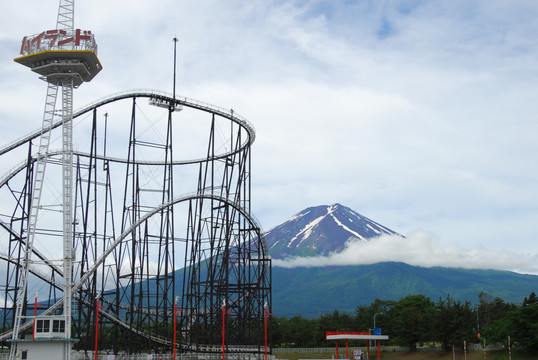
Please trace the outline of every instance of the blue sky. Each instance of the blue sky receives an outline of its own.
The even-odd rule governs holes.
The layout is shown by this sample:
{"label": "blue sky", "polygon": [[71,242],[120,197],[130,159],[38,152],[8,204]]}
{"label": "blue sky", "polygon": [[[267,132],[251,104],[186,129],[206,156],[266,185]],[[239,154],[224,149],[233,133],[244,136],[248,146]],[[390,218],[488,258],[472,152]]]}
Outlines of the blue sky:
{"label": "blue sky", "polygon": [[[178,36],[178,94],[236,110],[254,125],[257,135],[253,150],[253,184],[252,205],[255,215],[267,230],[307,207],[338,202],[410,238],[409,247],[423,248],[425,239],[436,250],[421,257],[439,258],[451,252],[458,258],[477,253],[489,255],[479,265],[538,273],[538,140],[538,2],[527,1],[203,1],[78,1],[74,26],[96,33],[103,70],[90,84],[85,84],[75,92],[75,109],[106,95],[129,89],[150,88],[172,92],[172,37]],[[22,37],[55,27],[57,0],[24,1],[3,3],[0,25],[0,119],[3,129],[0,139],[2,145],[40,126],[46,86],[33,73],[12,61],[18,54]],[[500,254],[511,259],[499,264]]]}

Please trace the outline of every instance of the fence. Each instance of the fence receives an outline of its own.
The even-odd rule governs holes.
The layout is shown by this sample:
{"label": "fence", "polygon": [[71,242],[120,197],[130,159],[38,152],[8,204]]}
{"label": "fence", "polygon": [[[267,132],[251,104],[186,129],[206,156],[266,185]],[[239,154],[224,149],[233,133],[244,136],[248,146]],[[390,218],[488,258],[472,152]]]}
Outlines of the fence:
{"label": "fence", "polygon": [[[335,347],[325,347],[323,348],[272,348],[272,354],[274,355],[294,353],[335,353]],[[381,345],[381,352],[405,352],[409,351],[409,347],[395,346],[389,346]],[[426,346],[424,347],[418,347],[416,351],[429,352],[442,351],[441,346]],[[483,351],[483,345],[478,343],[474,344],[467,344],[467,351]],[[497,350],[501,350],[505,348],[503,344],[499,343],[487,345],[486,351]],[[354,350],[361,350],[362,352],[366,352],[366,347],[349,347],[348,351],[352,354]],[[345,352],[345,348],[339,347],[339,353]],[[370,346],[370,352],[372,352],[375,346]]]}
{"label": "fence", "polygon": [[[97,359],[100,360],[173,360],[173,356],[170,352],[166,354],[120,354],[116,355],[110,354],[98,354]],[[176,356],[176,360],[222,360],[222,354],[186,354],[178,353]],[[264,354],[249,354],[243,353],[239,354],[227,353],[225,355],[226,360],[264,360]],[[95,356],[93,352],[77,352],[73,351],[71,359],[74,360],[94,360]],[[0,353],[0,360],[9,360],[9,352],[4,353]],[[275,360],[275,355],[268,355],[268,360]]]}
{"label": "fence", "polygon": [[[116,355],[110,354],[98,354],[97,359],[100,360],[173,360],[173,356],[170,352],[165,354],[120,354]],[[195,354],[189,353],[190,354],[178,353],[176,356],[176,360],[222,360],[222,354],[214,353]],[[228,360],[264,360],[264,354],[240,353],[226,353],[224,357]],[[72,352],[72,360],[94,360],[94,352],[89,352],[86,354],[82,352]],[[268,360],[275,360],[274,355],[268,355]],[[4,360],[1,357],[0,360]]]}
{"label": "fence", "polygon": [[[173,360],[171,352],[166,354],[120,354],[116,355],[108,354],[98,354],[97,359],[100,360]],[[297,354],[320,353],[335,353],[335,347],[324,347],[322,348],[272,348],[272,355],[268,355],[268,360],[275,360],[279,354],[288,354],[293,353]],[[175,355],[177,360],[222,360],[222,354],[218,353],[189,354],[179,353]],[[264,354],[230,353],[226,353],[224,357],[228,360],[264,360]],[[94,360],[94,352],[72,352],[72,360]],[[393,346],[381,346],[381,352],[404,352],[409,351],[409,347]],[[467,351],[479,351],[483,350],[483,344],[467,344]],[[495,350],[501,350],[505,347],[501,344],[491,344],[486,346],[486,351]],[[442,349],[438,346],[422,347],[417,348],[418,351],[439,351]],[[349,347],[348,351],[352,354],[354,350],[359,350],[366,353],[366,347]],[[9,353],[0,353],[0,360],[8,360]],[[371,347],[370,352],[374,351],[375,347]],[[345,349],[340,348],[339,352],[345,351]]]}
{"label": "fence", "polygon": [[[306,353],[335,353],[335,347],[326,347],[322,348],[272,348],[272,355],[295,353],[299,353],[297,354]],[[407,351],[410,349],[406,347],[396,346],[381,346],[381,352],[392,352]],[[349,347],[348,349],[349,353],[353,353],[354,350],[361,350],[362,352],[366,352],[366,346],[362,347]],[[339,353],[345,352],[345,347],[339,347]],[[370,353],[377,347],[375,346],[370,346]]]}

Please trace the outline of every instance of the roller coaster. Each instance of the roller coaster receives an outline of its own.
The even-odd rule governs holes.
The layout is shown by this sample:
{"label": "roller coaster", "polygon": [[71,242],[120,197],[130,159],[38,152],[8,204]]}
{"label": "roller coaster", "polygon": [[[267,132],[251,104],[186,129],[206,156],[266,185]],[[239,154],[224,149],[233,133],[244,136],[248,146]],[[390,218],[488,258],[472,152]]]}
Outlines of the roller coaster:
{"label": "roller coaster", "polygon": [[[103,306],[99,311],[99,348],[110,353],[140,353],[146,351],[169,351],[173,344],[172,339],[177,329],[177,349],[186,352],[220,352],[223,339],[222,316],[226,316],[226,351],[262,353],[264,340],[264,310],[271,305],[271,262],[260,225],[251,213],[251,146],[255,138],[255,131],[248,121],[234,112],[191,99],[150,90],[125,91],[103,98],[73,113],[72,139],[73,209],[70,222],[72,233],[72,336],[78,338],[77,349],[93,350],[98,302]],[[0,340],[5,346],[11,337],[17,304],[23,304],[24,319],[19,330],[26,335],[32,334],[32,314],[60,314],[64,298],[63,240],[62,181],[65,150],[62,146],[62,115],[54,112],[49,129],[40,129],[0,149],[0,166],[12,168],[0,178],[0,273],[0,307]],[[27,245],[33,193],[40,162],[48,164],[43,180],[33,244]],[[25,254],[27,249],[31,251],[24,299],[19,299]],[[44,153],[36,150],[38,141],[45,131],[50,138],[50,148]],[[174,330],[175,307],[182,309],[177,314],[177,326]]]}

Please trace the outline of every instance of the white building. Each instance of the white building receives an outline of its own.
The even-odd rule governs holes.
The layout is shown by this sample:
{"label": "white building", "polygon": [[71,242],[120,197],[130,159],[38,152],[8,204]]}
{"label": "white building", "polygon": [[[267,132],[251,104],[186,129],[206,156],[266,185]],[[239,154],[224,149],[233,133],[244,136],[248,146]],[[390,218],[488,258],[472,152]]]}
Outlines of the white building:
{"label": "white building", "polygon": [[34,325],[33,336],[23,339],[11,340],[17,342],[17,349],[16,358],[22,360],[40,360],[45,359],[49,360],[62,359],[66,359],[66,349],[70,349],[72,346],[66,346],[67,343],[72,343],[78,341],[77,339],[66,338],[65,319],[64,315],[58,315],[54,316],[36,316]]}

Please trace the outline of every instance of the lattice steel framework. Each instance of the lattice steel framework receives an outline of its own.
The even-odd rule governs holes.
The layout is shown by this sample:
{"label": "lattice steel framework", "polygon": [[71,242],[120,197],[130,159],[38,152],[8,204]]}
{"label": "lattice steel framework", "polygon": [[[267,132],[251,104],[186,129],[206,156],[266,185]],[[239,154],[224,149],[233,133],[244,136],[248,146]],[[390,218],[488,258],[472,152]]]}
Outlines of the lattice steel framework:
{"label": "lattice steel framework", "polygon": [[[173,342],[173,320],[174,300],[178,295],[177,347],[183,351],[220,352],[222,337],[222,303],[226,304],[226,351],[264,353],[264,305],[271,307],[271,263],[260,226],[251,214],[251,145],[256,135],[252,126],[236,113],[203,103],[154,91],[131,91],[104,98],[73,114],[73,244],[75,255],[73,273],[73,336],[80,339],[79,349],[93,350],[97,296],[104,307],[99,312],[99,348],[112,353],[171,349]],[[33,142],[40,134],[36,132],[1,149],[0,157],[22,156],[25,161],[0,178],[0,240],[7,252],[0,255],[5,273],[2,289],[1,325],[6,330],[12,327],[21,269],[19,265],[25,251],[33,180],[38,156],[33,153]],[[38,314],[50,314],[61,310],[63,271],[58,265],[56,244],[62,244],[62,218],[58,206],[62,201],[57,185],[62,175],[62,159],[65,149],[46,153],[47,170],[37,226],[27,294],[38,288],[40,296]],[[60,143],[59,120],[50,127],[51,149]],[[34,312],[34,299],[24,298],[24,310],[28,315]],[[32,332],[32,322],[21,324],[21,331]],[[7,330],[0,337],[3,342],[11,336]]]}
{"label": "lattice steel framework", "polygon": [[48,83],[47,94],[35,169],[31,186],[28,205],[29,211],[24,249],[20,249],[24,254],[19,263],[21,267],[16,276],[18,278],[11,346],[9,359],[15,359],[20,355],[17,351],[19,341],[25,341],[20,335],[21,327],[25,314],[27,291],[30,267],[33,262],[33,246],[37,231],[37,225],[41,203],[46,166],[48,162],[47,156],[49,152],[50,130],[54,117],[58,88],[62,89],[61,125],[62,129],[62,141],[61,210],[63,221],[62,229],[63,295],[63,318],[56,323],[63,323],[62,330],[65,359],[70,360],[73,340],[71,336],[72,300],[71,294],[73,261],[72,206],[72,169],[72,135],[73,89],[85,82],[91,81],[102,68],[97,56],[97,47],[93,36],[90,31],[74,30],[74,0],[60,0],[56,28],[23,38],[19,57],[15,61],[28,67]]}

